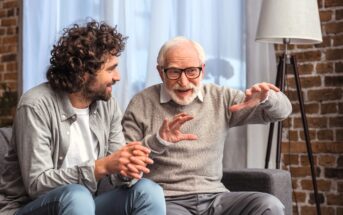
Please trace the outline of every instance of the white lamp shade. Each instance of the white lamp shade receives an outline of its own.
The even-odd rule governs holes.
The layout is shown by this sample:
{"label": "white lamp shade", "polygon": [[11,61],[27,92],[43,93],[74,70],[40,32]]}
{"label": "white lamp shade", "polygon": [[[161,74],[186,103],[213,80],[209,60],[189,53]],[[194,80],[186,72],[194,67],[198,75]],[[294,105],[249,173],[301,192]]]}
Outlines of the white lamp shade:
{"label": "white lamp shade", "polygon": [[267,42],[271,43],[282,44],[284,39],[289,39],[289,44],[313,44],[322,42],[322,38],[317,0],[264,0],[262,4],[259,20],[258,29],[256,35],[256,41],[261,42]]}

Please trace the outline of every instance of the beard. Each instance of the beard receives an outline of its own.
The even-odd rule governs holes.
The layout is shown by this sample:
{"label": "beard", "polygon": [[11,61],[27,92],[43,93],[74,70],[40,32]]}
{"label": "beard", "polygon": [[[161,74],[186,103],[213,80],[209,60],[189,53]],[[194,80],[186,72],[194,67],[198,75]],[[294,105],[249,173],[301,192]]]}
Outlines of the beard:
{"label": "beard", "polygon": [[[186,87],[182,87],[177,83],[171,88],[173,89],[168,89],[165,84],[164,82],[163,84],[167,92],[171,97],[174,102],[180,105],[184,105],[182,106],[188,105],[193,102],[195,98],[196,98],[201,87],[201,83],[197,86],[192,83],[189,83]],[[174,90],[189,90],[191,89],[193,91],[191,95],[183,99],[180,99],[176,94]]]}
{"label": "beard", "polygon": [[[82,90],[82,94],[84,97],[86,99],[93,102],[99,100],[108,101],[112,96],[112,91],[108,92],[106,91],[107,87],[110,87],[115,84],[115,81],[112,82],[105,85],[100,85],[96,83],[96,79],[93,77],[91,78],[90,78],[86,81]],[[99,85],[98,86],[98,87],[95,86]]]}

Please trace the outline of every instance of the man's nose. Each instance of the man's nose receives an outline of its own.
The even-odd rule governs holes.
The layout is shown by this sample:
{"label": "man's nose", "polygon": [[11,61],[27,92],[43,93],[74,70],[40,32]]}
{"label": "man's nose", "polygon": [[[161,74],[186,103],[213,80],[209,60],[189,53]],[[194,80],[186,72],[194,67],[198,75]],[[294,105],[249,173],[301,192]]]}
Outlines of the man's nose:
{"label": "man's nose", "polygon": [[180,78],[178,80],[179,85],[182,87],[186,87],[188,85],[189,81],[187,77],[184,72],[182,72]]}
{"label": "man's nose", "polygon": [[112,80],[115,81],[120,81],[120,73],[118,71],[114,71],[116,72],[113,72]]}

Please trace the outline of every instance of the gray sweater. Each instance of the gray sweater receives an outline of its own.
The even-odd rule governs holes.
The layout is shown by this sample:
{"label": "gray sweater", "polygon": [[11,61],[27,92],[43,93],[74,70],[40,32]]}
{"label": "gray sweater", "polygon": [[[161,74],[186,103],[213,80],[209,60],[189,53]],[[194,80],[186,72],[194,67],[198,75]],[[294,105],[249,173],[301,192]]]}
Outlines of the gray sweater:
{"label": "gray sweater", "polygon": [[[214,85],[209,84],[203,86],[201,90],[203,97],[203,102],[197,98],[190,104],[185,106],[179,105],[171,101],[164,103],[160,103],[161,89],[161,85],[157,85],[150,87],[139,93],[132,99],[124,115],[122,123],[126,141],[142,141],[145,146],[149,147],[152,151],[151,156],[155,163],[148,167],[152,171],[144,176],[160,184],[163,188],[166,196],[172,196],[183,195],[193,193],[204,193],[225,192],[227,190],[221,182],[222,174],[222,162],[224,145],[228,129],[232,127],[247,124],[266,123],[281,120],[287,117],[291,112],[291,105],[287,97],[281,92],[277,93],[270,91],[268,100],[254,108],[233,113],[228,111],[228,107],[243,101],[245,96],[243,92]],[[191,141],[179,141],[181,142],[166,145],[159,142],[156,137],[156,134],[159,130],[165,117],[170,118],[181,112],[185,112],[192,115],[194,119],[184,124],[181,128],[181,132],[196,134],[199,140]]]}

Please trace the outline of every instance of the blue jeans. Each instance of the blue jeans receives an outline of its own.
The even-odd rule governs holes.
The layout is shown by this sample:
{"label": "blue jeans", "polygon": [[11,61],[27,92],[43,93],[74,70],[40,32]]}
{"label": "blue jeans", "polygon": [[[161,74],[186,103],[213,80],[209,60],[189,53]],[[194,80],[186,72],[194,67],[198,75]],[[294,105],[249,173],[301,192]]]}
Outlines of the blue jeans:
{"label": "blue jeans", "polygon": [[118,215],[138,214],[155,215],[165,215],[166,213],[165,201],[163,191],[161,187],[155,183],[147,179],[141,179],[136,184],[129,188],[125,187],[116,188],[102,194],[94,198],[90,192],[84,186],[76,184],[66,185],[56,188],[43,195],[26,205],[17,212],[16,215],[65,215],[111,215],[109,214]]}

